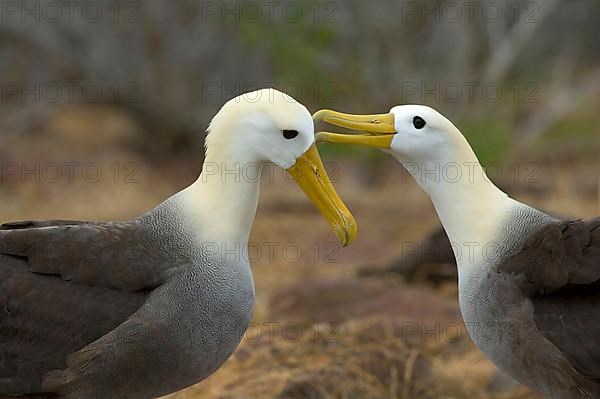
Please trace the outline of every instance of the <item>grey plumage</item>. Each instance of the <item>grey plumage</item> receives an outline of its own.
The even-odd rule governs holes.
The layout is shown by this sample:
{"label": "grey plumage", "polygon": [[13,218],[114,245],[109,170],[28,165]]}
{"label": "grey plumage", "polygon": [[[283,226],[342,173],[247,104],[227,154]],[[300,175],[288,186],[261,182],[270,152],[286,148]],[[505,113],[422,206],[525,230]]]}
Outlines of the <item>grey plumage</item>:
{"label": "grey plumage", "polygon": [[149,213],[130,222],[112,223],[75,222],[71,221],[24,222],[3,225],[0,231],[1,257],[0,266],[0,394],[30,394],[42,392],[56,393],[65,398],[145,398],[161,396],[198,382],[216,370],[236,348],[251,318],[254,296],[253,282],[248,263],[243,259],[223,260],[194,240],[172,199]]}
{"label": "grey plumage", "polygon": [[461,294],[461,306],[467,327],[474,340],[490,359],[520,382],[550,398],[571,399],[600,398],[600,352],[596,341],[600,333],[600,325],[597,316],[600,303],[600,217],[587,221],[560,221],[521,204],[507,220],[499,233],[497,250],[487,260],[491,266],[481,268],[465,282]]}

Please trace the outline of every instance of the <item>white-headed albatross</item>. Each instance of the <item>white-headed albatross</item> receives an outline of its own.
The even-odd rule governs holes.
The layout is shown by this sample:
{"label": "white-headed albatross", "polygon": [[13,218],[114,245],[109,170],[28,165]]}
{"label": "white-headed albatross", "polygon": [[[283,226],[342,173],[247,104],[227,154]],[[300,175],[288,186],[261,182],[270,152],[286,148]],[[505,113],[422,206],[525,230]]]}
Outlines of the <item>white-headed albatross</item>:
{"label": "white-headed albatross", "polygon": [[332,225],[345,246],[357,234],[354,220],[331,186],[315,147],[313,121],[307,109],[290,97],[271,88],[243,95],[226,103],[211,122],[207,138],[204,168],[197,181],[139,218],[125,222],[33,221],[3,224],[0,231],[0,396],[48,393],[71,399],[148,398],[162,396],[200,381],[218,369],[237,347],[251,318],[254,300],[254,285],[247,257],[239,252],[246,248],[257,205],[259,180],[231,172],[252,164],[257,167],[268,161],[287,169]]}
{"label": "white-headed albatross", "polygon": [[549,398],[563,399],[600,398],[600,231],[600,218],[589,220],[558,220],[538,210],[512,199],[490,182],[467,141],[455,126],[435,110],[425,106],[408,105],[393,107],[387,115],[349,115],[327,110],[319,111],[313,118],[336,125],[365,132],[355,135],[322,132],[317,134],[317,141],[351,144],[380,148],[397,158],[429,195],[453,246],[458,265],[460,307],[467,328],[475,343],[496,365],[521,383]]}

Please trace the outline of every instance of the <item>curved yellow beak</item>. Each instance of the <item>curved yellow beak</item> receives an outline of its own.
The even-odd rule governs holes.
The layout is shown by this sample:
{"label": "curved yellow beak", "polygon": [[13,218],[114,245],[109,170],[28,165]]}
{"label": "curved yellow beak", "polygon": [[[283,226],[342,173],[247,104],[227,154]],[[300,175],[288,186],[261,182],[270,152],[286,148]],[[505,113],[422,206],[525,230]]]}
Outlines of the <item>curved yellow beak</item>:
{"label": "curved yellow beak", "polygon": [[389,149],[394,136],[396,132],[394,120],[394,115],[390,113],[386,114],[360,115],[346,114],[331,110],[324,109],[316,112],[313,116],[314,121],[323,121],[338,126],[366,132],[362,134],[346,134],[326,132],[317,132],[316,137],[316,143],[326,142],[343,144],[358,145],[367,147],[382,148]]}
{"label": "curved yellow beak", "polygon": [[297,159],[295,164],[287,170],[304,192],[320,211],[330,224],[343,246],[349,245],[355,238],[357,234],[357,226],[354,218],[336,192],[327,174],[315,145],[314,143],[302,156]]}

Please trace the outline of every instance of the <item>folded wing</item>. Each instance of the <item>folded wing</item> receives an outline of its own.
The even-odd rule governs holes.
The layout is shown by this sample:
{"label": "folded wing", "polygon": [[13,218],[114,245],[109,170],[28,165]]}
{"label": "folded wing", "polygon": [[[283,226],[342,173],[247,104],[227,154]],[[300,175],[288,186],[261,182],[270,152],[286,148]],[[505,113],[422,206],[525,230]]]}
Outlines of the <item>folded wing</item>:
{"label": "folded wing", "polygon": [[571,221],[559,222],[545,226],[541,231],[525,243],[523,250],[501,266],[501,271],[514,273],[522,279],[523,286],[530,296],[534,307],[534,316],[536,325],[541,333],[558,348],[577,371],[589,379],[600,382],[600,346],[596,343],[600,333],[600,217],[587,221]]}
{"label": "folded wing", "polygon": [[68,356],[108,333],[124,322],[142,306],[151,290],[160,285],[169,275],[169,267],[141,224],[136,221],[120,223],[101,223],[66,221],[48,221],[44,222],[22,222],[0,225],[0,394],[18,394],[39,392],[43,378],[49,371],[65,369]]}

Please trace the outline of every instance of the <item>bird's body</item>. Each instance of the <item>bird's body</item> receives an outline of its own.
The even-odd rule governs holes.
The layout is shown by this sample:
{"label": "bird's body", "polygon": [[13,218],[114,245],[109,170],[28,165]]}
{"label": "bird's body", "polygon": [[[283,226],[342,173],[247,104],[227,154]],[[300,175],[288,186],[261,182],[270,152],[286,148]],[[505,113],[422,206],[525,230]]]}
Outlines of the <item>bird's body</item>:
{"label": "bird's body", "polygon": [[[9,223],[0,228],[0,396],[49,394],[63,399],[101,399],[112,398],[145,399],[166,395],[200,381],[218,369],[237,347],[251,319],[254,301],[254,286],[246,249],[257,206],[261,165],[268,160],[286,168],[332,224],[345,245],[352,239],[356,230],[353,219],[331,186],[315,148],[312,119],[304,106],[274,90],[263,90],[229,101],[211,122],[203,171],[196,181],[146,214],[127,222],[98,222],[54,221]],[[251,165],[259,174],[251,179],[230,172]]]}
{"label": "bird's body", "polygon": [[600,217],[587,221],[571,220],[561,221],[511,198],[491,183],[468,143],[458,129],[439,113],[429,107],[409,105],[394,107],[388,115],[349,115],[325,110],[318,113],[317,118],[340,126],[373,132],[369,135],[316,134],[319,141],[362,145],[382,148],[400,161],[430,197],[452,245],[458,268],[460,308],[467,328],[474,341],[495,364],[518,381],[549,398],[558,399],[587,399],[600,397],[600,348],[597,344],[600,326]]}
{"label": "bird's body", "polygon": [[497,231],[495,241],[481,244],[489,246],[480,264],[472,264],[470,272],[459,271],[459,301],[465,324],[474,341],[493,362],[522,383],[550,398],[572,399],[600,397],[600,351],[595,339],[600,335],[600,323],[596,322],[600,300],[600,217],[589,221],[558,221],[539,211],[516,201]]}
{"label": "bird's body", "polygon": [[68,398],[106,398],[103,387],[128,397],[156,397],[181,389],[210,375],[227,359],[237,346],[251,318],[254,299],[253,281],[247,260],[232,256],[226,259],[206,245],[211,241],[194,239],[198,232],[193,230],[178,203],[180,198],[175,196],[147,214],[133,221],[117,223],[22,223],[4,226],[0,233],[3,254],[0,270],[0,303],[3,311],[0,316],[0,391],[9,394],[41,392],[57,392]]}

